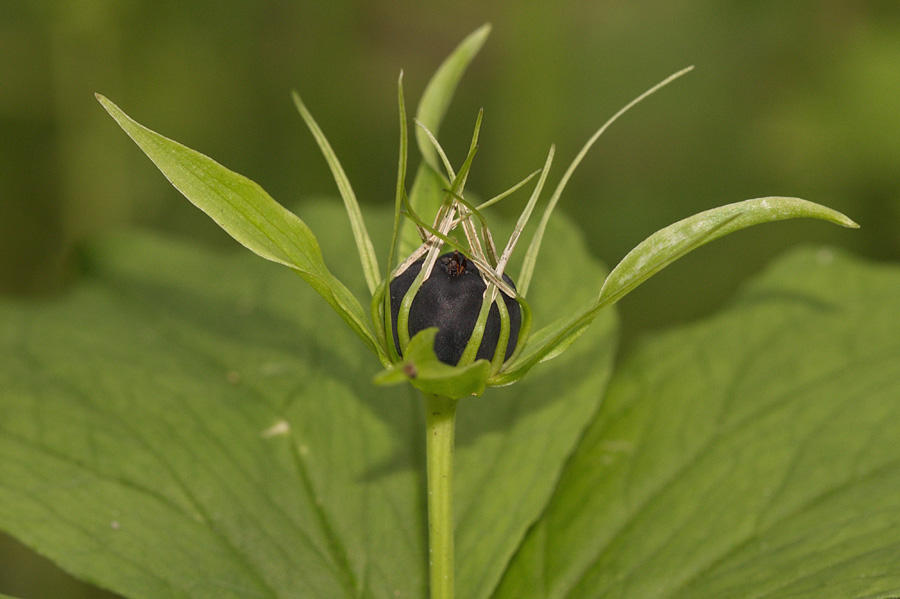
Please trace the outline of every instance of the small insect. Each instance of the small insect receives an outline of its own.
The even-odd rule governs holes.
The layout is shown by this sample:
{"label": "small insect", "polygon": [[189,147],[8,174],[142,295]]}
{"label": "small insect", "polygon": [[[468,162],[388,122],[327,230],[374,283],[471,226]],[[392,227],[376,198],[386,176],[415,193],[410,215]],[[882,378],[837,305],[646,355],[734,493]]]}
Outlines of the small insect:
{"label": "small insect", "polygon": [[446,255],[442,260],[448,273],[452,276],[460,276],[466,272],[467,262],[467,258],[456,250],[455,249],[452,255]]}

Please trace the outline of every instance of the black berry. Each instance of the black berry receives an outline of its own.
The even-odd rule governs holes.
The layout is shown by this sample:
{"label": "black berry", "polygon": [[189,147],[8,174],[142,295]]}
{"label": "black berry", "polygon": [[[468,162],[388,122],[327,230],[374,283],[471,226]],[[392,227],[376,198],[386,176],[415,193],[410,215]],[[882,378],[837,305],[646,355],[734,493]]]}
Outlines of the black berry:
{"label": "black berry", "polygon": [[[423,329],[437,327],[434,350],[439,360],[450,365],[456,365],[461,357],[474,329],[481,306],[486,285],[476,266],[463,255],[456,251],[439,256],[430,275],[421,286],[412,302],[408,317],[408,326],[410,338]],[[399,353],[399,340],[397,332],[397,319],[403,298],[423,266],[424,259],[420,259],[395,278],[390,285],[391,312],[394,343]],[[501,325],[499,310],[496,305],[492,305],[489,311],[481,343],[475,359],[492,359],[497,346]],[[521,310],[516,300],[500,292],[509,314],[510,332],[505,354],[505,360],[511,356],[516,346],[521,322]],[[515,290],[512,280],[505,273],[502,278]]]}

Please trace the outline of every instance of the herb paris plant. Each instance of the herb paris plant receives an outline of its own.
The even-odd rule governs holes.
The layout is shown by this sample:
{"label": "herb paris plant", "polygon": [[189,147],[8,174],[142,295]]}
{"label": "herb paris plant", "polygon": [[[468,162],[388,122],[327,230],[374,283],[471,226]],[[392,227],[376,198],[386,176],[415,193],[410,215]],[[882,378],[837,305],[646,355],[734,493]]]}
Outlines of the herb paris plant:
{"label": "herb paris plant", "polygon": [[[316,238],[303,221],[277,203],[255,183],[207,158],[138,124],[104,96],[97,95],[100,102],[172,182],[192,202],[206,212],[235,239],[259,255],[293,269],[327,300],[388,369],[375,379],[382,384],[407,380],[424,392],[440,392],[455,398],[482,393],[485,386],[512,384],[539,362],[559,355],[597,315],[668,264],[692,250],[728,233],[763,222],[802,217],[819,218],[851,228],[858,225],[837,211],[797,198],[771,197],[744,201],[697,214],[655,233],[629,253],[603,283],[597,299],[575,315],[557,321],[530,335],[531,316],[525,298],[535,267],[545,226],[573,171],[600,134],[628,108],[688,70],[673,75],[632,102],[601,127],[578,154],[553,193],[525,257],[518,293],[504,280],[503,269],[538,197],[553,158],[552,148],[537,185],[506,249],[498,260],[491,235],[478,209],[467,204],[460,193],[477,147],[477,126],[469,155],[458,175],[446,164],[451,183],[440,203],[432,226],[420,219],[413,206],[425,203],[440,179],[426,159],[412,188],[420,193],[407,197],[404,185],[406,164],[406,134],[401,85],[400,96],[402,137],[394,240],[388,263],[393,263],[402,213],[409,217],[422,236],[421,246],[386,276],[378,274],[377,260],[355,197],[334,154],[315,122],[296,95],[297,104],[331,166],[348,211],[369,287],[373,292],[373,319],[367,319],[358,300],[326,268]],[[387,327],[384,306],[385,282],[401,275],[424,255],[428,268],[420,268],[399,311],[398,320],[406,321],[416,292],[432,269],[444,244],[455,249],[474,262],[485,285],[484,300],[469,342],[470,350],[455,367],[442,362],[424,343],[423,351],[406,352],[406,359],[399,358],[411,341],[404,327],[399,327],[400,351],[387,341]],[[522,327],[512,359],[472,359],[479,346],[473,341],[483,334],[490,306],[506,311],[496,299],[499,292],[522,306]],[[470,244],[466,248],[447,234],[461,226]],[[457,61],[471,42],[469,38],[447,62]],[[448,86],[439,72],[428,89]],[[508,314],[500,320],[508,329]],[[494,203],[507,192],[483,204]],[[471,221],[478,216],[480,228]]]}
{"label": "herb paris plant", "polygon": [[[286,265],[306,280],[337,312],[381,362],[384,370],[374,378],[380,384],[408,382],[426,395],[428,438],[429,523],[432,597],[452,597],[453,573],[451,463],[456,399],[483,393],[486,387],[516,383],[535,366],[564,352],[600,313],[678,257],[718,237],[755,224],[794,217],[821,218],[850,228],[857,225],[840,213],[800,199],[775,197],[744,201],[698,214],[657,232],[631,251],[604,281],[594,301],[532,333],[532,314],[527,299],[545,229],[572,173],[598,137],[629,108],[690,69],[676,73],[638,97],[607,121],[578,153],[553,191],[525,254],[521,271],[512,278],[505,272],[511,255],[541,196],[555,152],[551,147],[543,167],[509,190],[477,206],[466,200],[465,186],[477,149],[482,118],[478,115],[469,151],[457,171],[437,141],[437,131],[459,78],[490,31],[485,26],[468,37],[444,63],[426,88],[415,119],[422,162],[409,193],[406,184],[408,131],[401,75],[398,85],[400,129],[399,162],[391,243],[386,264],[381,267],[350,183],[319,126],[296,93],[295,103],[326,158],[346,207],[370,296],[368,316],[357,298],[326,268],[316,237],[303,221],[273,200],[257,184],[202,155],[141,126],[103,96],[97,96],[104,107],[179,190],[243,245],[266,259]],[[506,245],[499,249],[483,214],[484,208],[523,187],[535,176],[539,178]]]}

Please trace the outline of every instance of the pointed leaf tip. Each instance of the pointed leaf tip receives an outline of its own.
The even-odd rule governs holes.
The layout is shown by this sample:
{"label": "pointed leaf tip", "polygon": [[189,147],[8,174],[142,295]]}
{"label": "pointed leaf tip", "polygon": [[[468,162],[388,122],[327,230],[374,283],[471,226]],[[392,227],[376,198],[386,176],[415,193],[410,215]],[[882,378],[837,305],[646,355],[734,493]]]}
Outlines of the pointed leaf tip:
{"label": "pointed leaf tip", "polygon": [[299,217],[279,204],[258,184],[246,177],[228,169],[207,156],[146,128],[127,115],[111,101],[98,94],[98,100],[119,125],[156,165],[171,183],[192,203],[204,212],[239,243],[265,259],[287,266],[295,271],[328,302],[377,356],[382,359],[386,357],[369,326],[358,299],[326,268],[316,236]]}
{"label": "pointed leaf tip", "polygon": [[308,128],[312,134],[324,157],[343,200],[357,247],[360,260],[368,288],[370,293],[374,293],[380,281],[380,277],[375,250],[365,224],[355,193],[345,172],[333,149],[316,121],[303,102],[299,93],[295,90],[292,94],[295,105]]}
{"label": "pointed leaf tip", "polygon": [[675,223],[653,234],[627,254],[615,268],[603,284],[598,301],[599,305],[607,305],[615,302],[671,263],[693,250],[727,234],[758,224],[794,218],[814,218],[824,220],[849,228],[859,228],[858,224],[840,212],[806,200],[790,197],[764,197],[730,204],[702,212]]}
{"label": "pointed leaf tip", "polygon": [[527,291],[533,268],[533,264],[540,250],[543,233],[552,214],[569,180],[593,145],[610,126],[633,107],[683,75],[694,69],[692,65],[675,72],[636,97],[607,120],[587,141],[572,161],[560,180],[549,200],[527,251],[526,259],[523,265],[523,289]]}
{"label": "pointed leaf tip", "polygon": [[841,213],[818,204],[797,198],[781,197],[766,197],[731,204],[703,212],[680,221],[653,234],[627,254],[605,280],[597,299],[534,335],[521,355],[498,380],[508,382],[520,376],[540,361],[556,356],[568,347],[604,308],[614,303],[666,266],[689,252],[713,240],[746,227],[772,221],[803,217],[821,219],[849,228],[858,228],[857,224]]}
{"label": "pointed leaf tip", "polygon": [[[485,24],[467,36],[443,62],[428,83],[418,106],[416,117],[432,132],[437,135],[451,100],[462,77],[471,62],[481,49],[491,29],[491,24]],[[431,145],[426,134],[421,131],[416,131],[416,139],[423,158],[434,170],[439,171],[436,151]]]}

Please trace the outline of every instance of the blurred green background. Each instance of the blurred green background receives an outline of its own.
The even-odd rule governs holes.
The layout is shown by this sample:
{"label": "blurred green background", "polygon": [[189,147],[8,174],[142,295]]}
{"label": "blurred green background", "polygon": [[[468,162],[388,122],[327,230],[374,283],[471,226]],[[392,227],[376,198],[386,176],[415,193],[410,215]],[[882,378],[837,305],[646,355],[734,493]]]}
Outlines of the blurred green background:
{"label": "blurred green background", "polygon": [[[0,294],[28,299],[62,292],[76,276],[72,251],[82,240],[109,228],[149,227],[227,247],[235,245],[174,190],[104,112],[92,95],[101,91],[143,124],[205,153],[262,184],[281,203],[302,208],[303,199],[336,194],[328,169],[290,101],[290,89],[298,90],[328,136],[364,205],[392,202],[396,163],[396,76],[404,68],[408,105],[414,105],[434,68],[464,36],[486,21],[494,24],[493,34],[462,84],[440,136],[452,159],[462,160],[478,107],[486,109],[481,144],[468,187],[487,195],[499,192],[542,164],[550,143],[558,144],[551,185],[592,132],[627,101],[672,72],[694,63],[697,70],[636,108],[606,133],[569,185],[560,208],[579,222],[595,254],[611,265],[653,231],[683,217],[720,204],[767,195],[797,195],[843,211],[863,225],[856,233],[810,220],[776,223],[717,241],[668,268],[621,303],[625,346],[647,332],[700,317],[723,303],[744,280],[790,246],[802,243],[830,243],[877,260],[898,260],[900,244],[900,3],[843,0],[734,2],[574,2],[365,2],[125,0],[3,0],[0,4]],[[10,540],[0,539],[0,592],[31,598],[96,596],[89,586],[76,584]],[[505,208],[512,213],[521,207],[525,194]]]}

